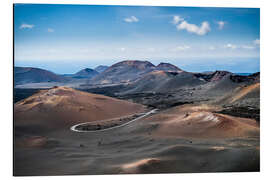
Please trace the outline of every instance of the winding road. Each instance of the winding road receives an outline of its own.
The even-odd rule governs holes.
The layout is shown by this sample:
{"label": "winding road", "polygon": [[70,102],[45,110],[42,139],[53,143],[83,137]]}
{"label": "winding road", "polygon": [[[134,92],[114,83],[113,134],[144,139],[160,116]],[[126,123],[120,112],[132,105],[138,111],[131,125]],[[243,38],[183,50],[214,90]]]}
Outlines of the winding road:
{"label": "winding road", "polygon": [[110,127],[105,129],[97,130],[93,130],[89,131],[85,130],[77,130],[76,127],[82,125],[84,125],[89,123],[91,122],[88,122],[77,124],[71,127],[70,129],[71,131],[80,132],[97,132],[106,131],[122,127],[138,120],[147,116],[151,114],[153,114],[159,109],[154,109],[150,111],[139,117],[125,123],[121,124],[117,126]]}

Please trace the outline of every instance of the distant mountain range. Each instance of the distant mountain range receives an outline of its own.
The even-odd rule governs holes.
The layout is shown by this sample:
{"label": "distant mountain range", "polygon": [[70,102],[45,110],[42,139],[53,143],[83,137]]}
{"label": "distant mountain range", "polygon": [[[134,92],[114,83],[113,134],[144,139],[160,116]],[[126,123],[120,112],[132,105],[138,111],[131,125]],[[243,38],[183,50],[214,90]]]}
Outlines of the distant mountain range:
{"label": "distant mountain range", "polygon": [[14,81],[15,85],[18,85],[32,83],[39,83],[54,82],[58,82],[63,83],[73,81],[77,79],[90,79],[96,76],[104,71],[108,68],[108,66],[104,66],[102,65],[95,68],[96,69],[86,68],[81,70],[74,74],[56,74],[47,70],[39,68],[29,67],[15,67],[14,70]]}
{"label": "distant mountain range", "polygon": [[[81,81],[79,82],[90,85],[102,85],[127,83],[126,92],[134,93],[142,91],[149,91],[162,92],[176,89],[182,87],[190,87],[211,82],[219,82],[215,85],[218,89],[218,83],[223,83],[230,82],[227,86],[229,87],[235,83],[254,81],[259,81],[259,74],[243,75],[236,74],[226,71],[221,71],[198,73],[187,72],[172,64],[162,62],[156,66],[149,61],[129,60],[116,63],[109,67],[101,65],[94,69],[88,68],[83,69],[74,74],[58,75],[52,72],[43,69],[27,67],[14,67],[14,79],[15,85],[21,85],[31,83],[56,82],[66,83],[67,82],[70,84],[78,82],[78,80],[82,79],[87,81]],[[226,85],[220,85],[221,89],[225,89]]]}
{"label": "distant mountain range", "polygon": [[[51,88],[55,86],[64,86],[78,89],[96,94],[102,94],[123,99],[133,97],[132,102],[137,102],[155,107],[165,106],[168,107],[173,106],[178,103],[183,103],[197,101],[205,101],[218,99],[226,95],[222,101],[235,104],[259,107],[259,96],[260,72],[249,75],[239,75],[226,71],[219,71],[200,73],[188,72],[168,63],[161,63],[156,66],[147,61],[130,60],[117,63],[109,67],[104,71],[100,73],[92,69],[88,68],[82,70],[72,75],[58,75],[49,71],[36,68],[29,68],[15,67],[14,75],[15,89],[34,89]],[[25,94],[19,94],[20,97],[25,97]],[[235,94],[239,94],[236,97],[232,98]]]}
{"label": "distant mountain range", "polygon": [[171,64],[167,63],[160,63],[160,64],[156,66],[152,64],[152,63],[148,61],[131,60],[127,60],[115,64],[106,69],[106,70],[98,75],[92,79],[91,79],[90,83],[95,84],[102,84],[121,83],[130,82],[135,80],[143,76],[148,73],[159,70],[168,71],[174,71],[178,72],[182,71],[181,69]]}

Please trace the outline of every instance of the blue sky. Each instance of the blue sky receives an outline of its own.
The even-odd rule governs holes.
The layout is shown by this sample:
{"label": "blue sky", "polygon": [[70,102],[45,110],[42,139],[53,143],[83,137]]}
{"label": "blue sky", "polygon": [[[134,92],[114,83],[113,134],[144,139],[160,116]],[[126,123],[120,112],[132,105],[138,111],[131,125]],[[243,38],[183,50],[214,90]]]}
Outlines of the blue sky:
{"label": "blue sky", "polygon": [[15,66],[30,66],[44,68],[59,73],[73,73],[85,67],[93,68],[99,65],[111,65],[119,61],[128,59],[147,60],[155,64],[162,62],[170,62],[188,71],[228,70],[234,72],[255,72],[260,70],[260,10],[256,8],[209,8],[175,7],[129,6],[104,6],[82,5],[55,5],[15,4],[14,10]]}

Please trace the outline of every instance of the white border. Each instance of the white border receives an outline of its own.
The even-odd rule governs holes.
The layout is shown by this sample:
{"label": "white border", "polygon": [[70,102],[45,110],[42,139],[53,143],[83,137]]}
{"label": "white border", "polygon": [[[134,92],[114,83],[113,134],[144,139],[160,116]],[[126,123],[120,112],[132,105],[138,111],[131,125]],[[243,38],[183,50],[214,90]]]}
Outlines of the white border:
{"label": "white border", "polygon": [[12,2],[19,3],[34,3],[32,2],[38,3],[45,4],[43,3],[56,4],[86,4],[115,5],[139,5],[158,6],[185,6],[216,7],[260,7],[262,1],[258,2],[259,1],[249,0],[215,0],[217,1],[209,0],[178,0],[50,0],[15,0]]}
{"label": "white border", "polygon": [[[12,13],[12,3],[34,3],[57,4],[94,4],[127,5],[142,5],[165,6],[178,6],[223,7],[261,7],[261,83],[261,164],[261,173],[216,173],[194,174],[176,174],[148,175],[127,175],[93,176],[67,176],[45,177],[38,177],[41,179],[72,179],[76,178],[83,179],[103,179],[107,178],[120,180],[125,179],[134,180],[139,178],[152,179],[157,179],[157,180],[165,178],[172,179],[206,179],[227,179],[243,179],[247,180],[262,179],[269,179],[270,165],[269,167],[270,153],[270,120],[269,115],[267,112],[270,106],[270,91],[269,87],[270,69],[270,57],[268,52],[270,48],[270,40],[269,36],[270,30],[269,23],[270,11],[269,0],[187,0],[107,0],[35,0],[2,0],[0,5],[1,31],[0,35],[1,49],[1,67],[0,71],[1,83],[0,103],[1,117],[1,122],[2,126],[0,138],[1,145],[0,170],[2,179],[13,179],[12,174],[12,107],[12,46],[13,48],[12,40],[13,36],[12,31],[12,24],[13,20]],[[37,177],[25,177],[19,179],[37,179]]]}

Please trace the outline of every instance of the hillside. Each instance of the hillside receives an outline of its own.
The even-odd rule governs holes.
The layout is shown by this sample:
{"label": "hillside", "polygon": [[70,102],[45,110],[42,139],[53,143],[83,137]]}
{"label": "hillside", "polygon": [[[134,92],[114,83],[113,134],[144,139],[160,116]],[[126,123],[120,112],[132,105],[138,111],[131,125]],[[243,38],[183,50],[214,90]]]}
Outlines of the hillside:
{"label": "hillside", "polygon": [[129,115],[139,112],[145,111],[144,106],[137,104],[100,95],[92,94],[80,91],[65,87],[56,87],[48,90],[42,90],[38,93],[31,96],[23,100],[16,103],[14,107],[15,122],[15,126],[20,129],[27,128],[32,128],[34,131],[38,129],[40,130],[47,129],[51,130],[57,128],[64,129],[68,129],[72,125],[83,122],[88,122],[101,120]]}
{"label": "hillside", "polygon": [[142,77],[143,76],[148,73],[156,70],[173,71],[180,71],[182,70],[175,66],[168,63],[161,63],[157,66],[156,66],[151,63],[147,61],[131,60],[127,60],[125,61],[119,62],[111,66],[103,72],[94,78],[92,80],[90,83],[95,84],[101,84],[120,83],[131,82]]}
{"label": "hillside", "polygon": [[49,82],[67,82],[69,79],[65,77],[63,77],[52,72],[42,69],[38,68],[26,67],[15,67],[14,70],[14,81],[15,85],[28,83],[32,83]]}
{"label": "hillside", "polygon": [[129,93],[150,92],[164,92],[175,91],[180,88],[185,87],[191,87],[196,86],[202,84],[206,83],[205,82],[196,77],[191,73],[186,72],[182,71],[175,72],[167,71],[154,71],[149,73],[148,73],[129,85],[127,89],[130,89],[125,93]]}
{"label": "hillside", "polygon": [[73,75],[72,78],[76,78],[80,79],[85,78],[91,78],[99,74],[100,73],[95,70],[88,68],[84,68],[86,69],[83,69]]}
{"label": "hillside", "polygon": [[153,64],[147,61],[139,61],[133,60],[135,61],[123,61],[115,64],[111,66],[103,72],[97,76],[92,79],[91,83],[96,84],[104,84],[115,83],[128,82],[133,80],[148,72],[152,71],[155,67]]}
{"label": "hillside", "polygon": [[156,66],[156,70],[171,71],[183,71],[181,69],[176,66],[169,63],[166,63],[162,62]]}
{"label": "hillside", "polygon": [[259,124],[253,119],[242,118],[223,114],[213,112],[216,111],[221,107],[202,104],[203,105],[189,105],[179,106],[169,109],[162,114],[157,114],[145,119],[149,123],[154,123],[159,125],[155,132],[153,134],[160,137],[169,136],[175,137],[204,138],[210,139],[213,138],[225,138],[238,137],[255,136],[259,136]]}
{"label": "hillside", "polygon": [[106,70],[109,66],[100,65],[95,68],[93,69],[96,71],[100,73]]}

